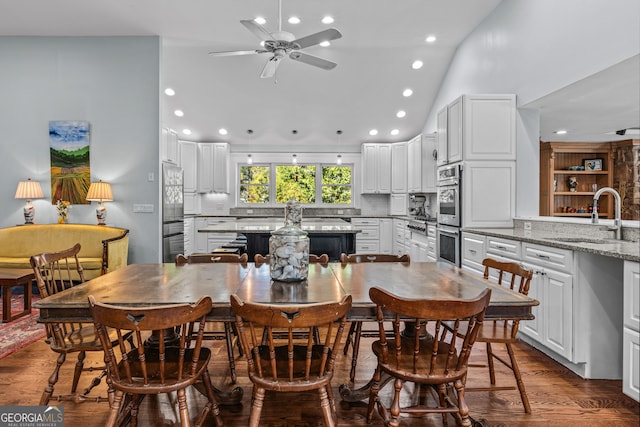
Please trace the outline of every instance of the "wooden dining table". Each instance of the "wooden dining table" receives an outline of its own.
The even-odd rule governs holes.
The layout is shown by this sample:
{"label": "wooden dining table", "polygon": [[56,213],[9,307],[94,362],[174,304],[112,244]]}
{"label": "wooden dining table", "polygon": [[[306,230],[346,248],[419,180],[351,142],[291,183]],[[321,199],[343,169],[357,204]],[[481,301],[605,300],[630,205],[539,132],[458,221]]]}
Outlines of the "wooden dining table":
{"label": "wooden dining table", "polygon": [[[236,293],[242,300],[269,304],[305,304],[340,300],[345,294],[351,294],[353,303],[348,320],[375,321],[375,305],[369,299],[368,292],[371,287],[378,286],[405,298],[456,299],[472,299],[486,288],[493,290],[485,318],[530,320],[534,318],[530,309],[538,304],[537,300],[502,287],[479,276],[445,263],[413,262],[409,263],[311,264],[307,279],[300,282],[276,282],[271,280],[269,265],[219,263],[176,265],[172,263],[158,264],[132,264],[36,302],[32,305],[40,310],[39,322],[92,322],[88,298],[92,294],[100,302],[118,305],[143,307],[181,303],[195,303],[202,295],[210,295],[214,304],[208,317],[209,321],[231,321],[236,320],[230,308],[230,295]],[[359,400],[363,395],[341,387],[341,394],[344,400]],[[231,402],[243,395],[237,388],[227,394],[220,392],[222,401]]]}

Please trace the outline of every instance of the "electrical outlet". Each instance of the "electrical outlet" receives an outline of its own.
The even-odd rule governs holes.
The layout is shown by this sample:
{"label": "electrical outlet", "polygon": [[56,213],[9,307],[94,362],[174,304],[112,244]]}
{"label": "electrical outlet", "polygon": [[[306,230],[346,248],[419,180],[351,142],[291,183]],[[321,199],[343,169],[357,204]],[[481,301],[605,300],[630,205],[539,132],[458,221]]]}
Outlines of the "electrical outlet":
{"label": "electrical outlet", "polygon": [[337,210],[337,214],[342,215],[340,214],[344,214],[344,210]]}
{"label": "electrical outlet", "polygon": [[247,209],[247,214],[252,214],[255,212],[251,209]]}
{"label": "electrical outlet", "polygon": [[155,180],[155,176],[153,172],[149,172],[148,175],[148,180],[149,182],[153,182]]}
{"label": "electrical outlet", "polygon": [[530,222],[524,222],[524,230],[526,230],[530,231],[532,228],[532,226]]}

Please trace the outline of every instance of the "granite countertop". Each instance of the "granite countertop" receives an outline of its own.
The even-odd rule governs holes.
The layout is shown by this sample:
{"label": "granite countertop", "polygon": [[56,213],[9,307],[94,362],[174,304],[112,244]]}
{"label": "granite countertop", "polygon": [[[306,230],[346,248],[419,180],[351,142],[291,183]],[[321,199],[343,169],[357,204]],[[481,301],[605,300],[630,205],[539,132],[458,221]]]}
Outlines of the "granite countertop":
{"label": "granite countertop", "polygon": [[585,235],[551,233],[547,231],[525,230],[520,228],[506,229],[483,229],[465,228],[463,231],[477,234],[502,238],[543,245],[551,247],[566,249],[623,259],[631,261],[640,262],[640,242],[634,241],[619,240],[608,238],[592,237]]}
{"label": "granite countertop", "polygon": [[[284,223],[283,219],[259,218],[253,219],[240,219],[234,222],[228,222],[205,227],[197,230],[198,232],[211,233],[219,233],[232,232],[244,234],[252,234],[268,233],[282,227]],[[313,219],[311,220],[303,219],[302,225],[302,229],[310,234],[331,233],[341,234],[348,233],[355,234],[361,232],[362,230],[345,221],[333,219]]]}

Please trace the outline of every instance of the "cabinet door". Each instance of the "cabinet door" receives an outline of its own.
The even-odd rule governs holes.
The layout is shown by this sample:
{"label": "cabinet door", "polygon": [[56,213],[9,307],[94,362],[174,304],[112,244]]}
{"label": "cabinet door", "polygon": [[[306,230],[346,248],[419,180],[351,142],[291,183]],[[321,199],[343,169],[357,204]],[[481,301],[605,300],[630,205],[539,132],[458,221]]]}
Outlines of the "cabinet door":
{"label": "cabinet door", "polygon": [[389,214],[393,216],[397,215],[398,216],[405,216],[407,213],[407,193],[403,194],[390,194],[390,210]]}
{"label": "cabinet door", "polygon": [[178,148],[178,138],[177,133],[168,129],[163,128],[161,134],[161,156],[163,161],[165,161],[177,164],[179,163]]}
{"label": "cabinet door", "polygon": [[447,140],[447,107],[445,107],[439,111],[437,115],[437,166],[445,165],[448,161]]}
{"label": "cabinet door", "polygon": [[194,225],[194,253],[207,253],[207,233],[201,233],[197,230],[207,227],[208,223],[206,218],[196,218]]}
{"label": "cabinet door", "polygon": [[379,219],[379,248],[381,253],[390,254],[393,252],[393,224],[391,219]]}
{"label": "cabinet door", "polygon": [[432,134],[433,135],[426,135],[422,136],[420,155],[421,156],[420,175],[421,180],[420,187],[422,193],[436,193],[436,176],[437,172],[436,161],[437,157],[436,140],[436,136]]}
{"label": "cabinet door", "polygon": [[213,146],[209,143],[198,143],[198,163],[197,174],[198,178],[197,183],[197,192],[202,193],[213,192],[213,174],[212,170],[213,166]]}
{"label": "cabinet door", "polygon": [[362,193],[376,193],[378,189],[377,184],[377,175],[376,171],[378,159],[378,148],[377,144],[362,144]]}
{"label": "cabinet door", "polygon": [[637,401],[640,401],[640,333],[625,327],[623,331],[623,393]]}
{"label": "cabinet door", "polygon": [[516,185],[515,162],[473,162],[465,163],[462,181],[462,191],[463,227],[512,227],[515,214],[515,193]]}
{"label": "cabinet door", "polygon": [[422,149],[421,145],[422,141],[421,135],[418,136],[409,141],[407,145],[408,158],[407,161],[407,187],[409,193],[418,193],[422,191],[421,187],[422,173],[421,168],[422,158],[421,153]]}
{"label": "cabinet door", "polygon": [[485,257],[486,247],[486,238],[485,236],[462,232],[462,249],[461,264],[463,269],[469,271],[482,275],[484,272],[484,268],[482,265],[482,261]]}
{"label": "cabinet door", "polygon": [[459,97],[448,106],[447,117],[447,151],[448,163],[453,163],[462,160],[463,150],[462,152],[463,140],[463,97]]}
{"label": "cabinet door", "polygon": [[640,263],[629,261],[624,261],[624,308],[623,312],[624,326],[636,331],[640,331]]}
{"label": "cabinet door", "polygon": [[544,295],[543,289],[544,285],[544,277],[541,270],[534,266],[529,264],[522,264],[529,269],[533,269],[534,273],[530,285],[528,296],[537,300],[541,303],[537,306],[532,307],[532,313],[535,318],[531,320],[521,321],[520,323],[519,332],[543,344],[543,333],[542,320],[544,317],[544,310],[546,305],[543,301]]}
{"label": "cabinet door", "polygon": [[407,181],[408,177],[407,168],[407,143],[393,143],[391,149],[391,193],[407,193]]}
{"label": "cabinet door", "polygon": [[180,165],[183,169],[184,173],[183,182],[183,189],[184,193],[192,193],[197,191],[197,167],[198,163],[197,156],[198,153],[197,144],[192,142],[181,141],[179,142],[180,154]]}
{"label": "cabinet door", "polygon": [[572,275],[548,269],[544,271],[543,291],[544,295],[543,298],[545,306],[542,320],[544,329],[543,336],[543,344],[554,351],[572,361],[573,339],[573,306]]}
{"label": "cabinet door", "polygon": [[377,176],[378,180],[377,184],[378,186],[378,193],[385,193],[387,194],[391,192],[391,144],[380,144],[378,148]]}
{"label": "cabinet door", "polygon": [[184,255],[189,255],[193,253],[194,241],[194,218],[184,218]]}
{"label": "cabinet door", "polygon": [[229,193],[229,145],[226,143],[214,143],[212,148],[213,150],[213,164],[212,191],[218,193]]}
{"label": "cabinet door", "polygon": [[464,160],[516,160],[516,116],[515,95],[505,95],[465,95],[463,103],[464,108],[463,121],[463,138]]}

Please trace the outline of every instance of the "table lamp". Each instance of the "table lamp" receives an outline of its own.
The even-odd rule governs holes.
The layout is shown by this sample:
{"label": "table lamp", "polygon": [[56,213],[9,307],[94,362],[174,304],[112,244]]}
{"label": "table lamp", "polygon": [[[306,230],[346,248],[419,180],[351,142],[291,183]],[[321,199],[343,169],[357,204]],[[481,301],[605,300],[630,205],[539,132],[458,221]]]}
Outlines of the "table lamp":
{"label": "table lamp", "polygon": [[107,212],[103,202],[106,201],[112,201],[113,199],[111,187],[109,183],[106,183],[101,180],[98,182],[91,183],[85,200],[92,201],[97,201],[101,204],[96,210],[98,225],[105,225]]}
{"label": "table lamp", "polygon": [[32,180],[29,177],[27,181],[19,182],[15,195],[15,199],[27,199],[24,209],[25,224],[33,224],[35,211],[31,199],[43,198],[43,195],[40,183]]}

